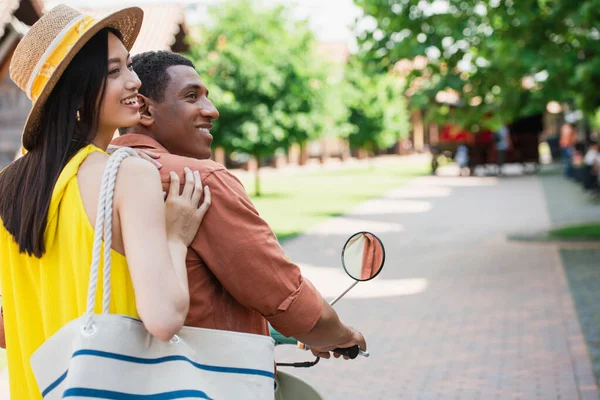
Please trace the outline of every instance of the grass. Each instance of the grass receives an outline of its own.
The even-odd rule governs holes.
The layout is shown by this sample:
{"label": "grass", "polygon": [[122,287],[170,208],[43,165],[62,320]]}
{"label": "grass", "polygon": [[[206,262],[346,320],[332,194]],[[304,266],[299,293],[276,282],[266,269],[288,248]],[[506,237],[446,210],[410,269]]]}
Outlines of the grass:
{"label": "grass", "polygon": [[430,166],[428,162],[419,160],[409,162],[398,158],[375,164],[371,167],[364,165],[306,173],[286,174],[262,174],[261,181],[263,195],[259,197],[253,195],[254,181],[252,176],[246,176],[242,180],[261,216],[268,222],[280,241],[294,237],[328,218],[345,214],[363,201],[383,195],[388,191],[404,184],[414,177],[430,173]]}
{"label": "grass", "polygon": [[558,239],[593,239],[600,240],[600,223],[589,223],[587,224],[575,225],[553,230],[549,232],[550,237]]}

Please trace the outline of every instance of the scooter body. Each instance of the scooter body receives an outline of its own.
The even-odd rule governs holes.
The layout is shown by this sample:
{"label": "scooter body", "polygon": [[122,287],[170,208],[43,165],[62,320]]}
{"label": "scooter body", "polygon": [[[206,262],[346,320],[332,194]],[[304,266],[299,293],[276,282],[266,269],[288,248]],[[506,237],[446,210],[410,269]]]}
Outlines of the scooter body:
{"label": "scooter body", "polygon": [[276,384],[275,393],[275,400],[324,400],[324,397],[313,387],[305,381],[293,375],[278,370],[275,380]]}

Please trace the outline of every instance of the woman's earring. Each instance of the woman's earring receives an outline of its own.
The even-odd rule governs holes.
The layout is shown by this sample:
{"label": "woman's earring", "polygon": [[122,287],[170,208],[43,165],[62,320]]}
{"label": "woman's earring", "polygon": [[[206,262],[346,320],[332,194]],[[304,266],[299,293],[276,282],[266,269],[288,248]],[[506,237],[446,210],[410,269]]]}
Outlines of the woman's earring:
{"label": "woman's earring", "polygon": [[78,109],[76,115],[76,120],[79,121],[81,120],[80,113]]}

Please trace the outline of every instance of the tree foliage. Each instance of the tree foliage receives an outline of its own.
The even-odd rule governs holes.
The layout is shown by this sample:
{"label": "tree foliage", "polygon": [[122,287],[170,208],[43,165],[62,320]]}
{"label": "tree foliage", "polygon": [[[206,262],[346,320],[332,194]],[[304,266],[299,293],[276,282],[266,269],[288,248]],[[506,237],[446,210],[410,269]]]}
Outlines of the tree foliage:
{"label": "tree foliage", "polygon": [[409,116],[406,100],[404,96],[404,86],[393,74],[381,73],[366,74],[362,64],[357,60],[353,60],[347,68],[347,79],[348,85],[346,99],[350,114],[349,119],[351,129],[347,137],[351,147],[365,150],[370,153],[375,153],[379,150],[387,148],[396,143],[399,139],[407,137],[410,129]]}
{"label": "tree foliage", "polygon": [[[450,89],[456,93],[464,106],[457,109],[456,114],[466,125],[481,118],[485,113],[492,112],[501,120],[508,120],[542,111],[548,101],[572,102],[590,116],[600,105],[600,8],[600,0],[355,0],[356,4],[364,9],[364,16],[359,25],[366,28],[359,33],[359,55],[372,71],[405,70],[407,82],[414,93],[412,102],[417,105],[430,104],[433,117],[443,119],[448,117],[448,108],[444,106],[436,107],[432,101],[438,92]],[[409,64],[418,56],[427,56],[426,61],[419,65]]]}
{"label": "tree foliage", "polygon": [[[254,156],[260,165],[261,160],[272,155],[279,149],[286,149],[293,143],[303,143],[321,135],[326,124],[324,113],[326,70],[315,56],[315,40],[305,21],[292,21],[285,7],[259,8],[249,0],[236,0],[224,3],[211,9],[211,24],[202,28],[197,42],[192,43],[190,55],[208,86],[220,113],[213,130],[216,145],[223,146],[228,152],[241,152]],[[261,190],[257,182],[257,194]]]}

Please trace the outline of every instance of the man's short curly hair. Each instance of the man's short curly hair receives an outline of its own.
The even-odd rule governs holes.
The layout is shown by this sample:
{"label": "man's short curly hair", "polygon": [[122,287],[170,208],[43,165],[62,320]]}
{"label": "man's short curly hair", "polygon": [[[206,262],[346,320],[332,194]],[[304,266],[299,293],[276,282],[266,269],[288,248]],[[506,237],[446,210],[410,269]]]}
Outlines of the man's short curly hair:
{"label": "man's short curly hair", "polygon": [[180,65],[187,66],[195,68],[194,64],[187,58],[179,54],[167,51],[149,51],[134,56],[132,59],[133,69],[137,74],[142,84],[139,93],[159,103],[164,100],[164,94],[170,80],[170,77],[167,71],[168,67]]}

